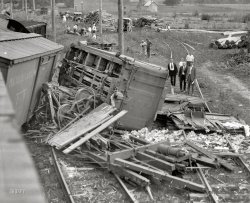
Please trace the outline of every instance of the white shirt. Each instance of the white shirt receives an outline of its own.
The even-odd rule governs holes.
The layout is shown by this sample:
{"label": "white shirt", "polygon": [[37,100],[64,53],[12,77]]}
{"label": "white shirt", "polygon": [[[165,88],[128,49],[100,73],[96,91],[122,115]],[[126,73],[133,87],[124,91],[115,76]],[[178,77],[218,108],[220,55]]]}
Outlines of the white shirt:
{"label": "white shirt", "polygon": [[93,25],[92,30],[95,31],[96,31],[96,26]]}
{"label": "white shirt", "polygon": [[88,32],[91,32],[92,30],[90,26],[88,29]]}
{"label": "white shirt", "polygon": [[173,71],[174,69],[174,64],[172,63],[170,63],[170,70]]}

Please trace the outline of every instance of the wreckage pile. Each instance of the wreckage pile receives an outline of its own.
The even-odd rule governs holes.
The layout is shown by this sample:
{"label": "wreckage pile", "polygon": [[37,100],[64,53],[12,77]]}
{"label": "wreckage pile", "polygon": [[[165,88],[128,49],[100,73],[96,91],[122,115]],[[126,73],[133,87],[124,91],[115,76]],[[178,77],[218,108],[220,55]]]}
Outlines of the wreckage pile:
{"label": "wreckage pile", "polygon": [[134,22],[134,26],[136,27],[140,27],[149,26],[149,27],[154,23],[156,22],[157,18],[154,18],[150,16],[145,16],[143,17],[142,17],[138,19],[137,18]]}
{"label": "wreckage pile", "polygon": [[[89,13],[88,13],[84,19],[84,22],[89,25],[97,24],[96,25],[99,23],[99,10],[95,10],[97,11],[93,11]],[[115,20],[115,19],[112,15],[112,14],[107,13],[104,9],[102,12],[102,22],[104,27],[107,26],[105,27],[112,26],[114,24]]]}

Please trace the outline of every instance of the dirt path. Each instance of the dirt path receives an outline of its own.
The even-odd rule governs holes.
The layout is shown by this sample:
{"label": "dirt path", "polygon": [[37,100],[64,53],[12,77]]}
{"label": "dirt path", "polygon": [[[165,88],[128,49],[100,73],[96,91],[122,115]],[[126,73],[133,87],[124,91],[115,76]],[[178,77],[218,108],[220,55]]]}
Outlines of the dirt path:
{"label": "dirt path", "polygon": [[204,74],[216,83],[220,88],[221,89],[226,91],[229,90],[233,92],[231,93],[236,93],[240,95],[242,97],[250,101],[250,90],[238,79],[231,75],[223,75],[217,72],[212,72],[214,71],[209,70],[209,66],[210,67],[214,65],[210,62],[207,62],[203,64],[201,68],[202,68]]}
{"label": "dirt path", "polygon": [[211,96],[213,100],[216,100],[221,103],[218,107],[225,110],[224,113],[229,113],[235,115],[237,115],[248,123],[250,123],[250,89],[242,82],[231,74],[223,74],[219,72],[214,71],[209,68],[215,65],[211,62],[206,62],[201,65],[200,68],[202,71],[198,74],[202,74],[202,77],[208,79],[209,84],[210,88],[209,92],[207,95]]}

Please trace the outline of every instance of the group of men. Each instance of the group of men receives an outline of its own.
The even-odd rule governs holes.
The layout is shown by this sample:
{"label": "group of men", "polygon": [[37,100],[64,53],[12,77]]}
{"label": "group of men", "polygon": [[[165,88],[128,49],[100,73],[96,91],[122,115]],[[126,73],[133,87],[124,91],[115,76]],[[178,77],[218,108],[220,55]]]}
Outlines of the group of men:
{"label": "group of men", "polygon": [[71,29],[69,25],[66,28],[66,33],[74,34],[83,35],[87,35],[93,38],[94,39],[96,39],[96,33],[97,29],[95,24],[92,25],[92,28],[90,25],[87,30],[85,27],[83,27],[79,29],[78,25],[76,23],[73,27],[73,28],[72,32]]}
{"label": "group of men", "polygon": [[149,59],[151,55],[151,48],[152,42],[148,39],[145,40],[142,40],[140,44],[141,48],[141,55],[144,55],[148,57]]}
{"label": "group of men", "polygon": [[174,88],[176,84],[176,80],[177,74],[179,77],[180,87],[180,91],[182,92],[186,92],[186,85],[187,87],[187,93],[190,94],[190,88],[191,90],[191,94],[193,94],[194,90],[194,85],[196,77],[196,69],[194,66],[194,57],[195,56],[187,54],[186,61],[182,57],[178,68],[177,66],[174,62],[173,58],[170,59],[170,63],[168,65],[168,71],[170,79],[171,85],[171,93],[174,94]]}

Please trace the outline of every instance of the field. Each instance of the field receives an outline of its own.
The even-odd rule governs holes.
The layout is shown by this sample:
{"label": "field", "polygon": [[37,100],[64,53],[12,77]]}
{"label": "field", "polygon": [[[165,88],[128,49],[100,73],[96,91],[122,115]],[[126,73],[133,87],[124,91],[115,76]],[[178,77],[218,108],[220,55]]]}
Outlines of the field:
{"label": "field", "polygon": [[[125,33],[125,53],[137,59],[145,60],[140,54],[140,50],[139,44],[142,39],[149,38],[153,44],[152,49],[153,55],[149,62],[161,65],[166,67],[170,56],[170,52],[166,44],[169,44],[173,51],[173,55],[176,62],[187,54],[183,46],[172,39],[174,38],[191,45],[195,48],[194,54],[196,61],[196,65],[198,69],[198,79],[213,111],[218,112],[232,114],[246,120],[247,123],[250,123],[250,79],[249,81],[250,71],[249,64],[237,67],[227,67],[225,58],[227,54],[240,52],[236,49],[232,50],[214,50],[207,47],[212,40],[222,37],[218,34],[199,33],[180,31],[175,31],[164,33],[158,33],[151,29],[141,28],[143,29],[136,29],[131,33]],[[189,14],[198,11],[200,16],[203,12],[209,13],[215,19],[217,18],[216,22],[219,28],[230,29],[242,28],[240,22],[229,22],[228,18],[238,12],[238,18],[242,15],[250,11],[250,6],[234,5],[220,5],[218,6],[209,4],[205,6],[183,5],[173,7],[161,6],[159,15],[166,13],[164,17],[169,19],[174,27],[175,23],[179,22],[185,24],[185,18],[191,25],[191,20],[204,29],[209,28],[216,21],[207,22],[201,21],[199,17]],[[68,49],[71,43],[86,39],[80,36],[64,34],[65,27],[57,17],[57,42],[65,45],[65,51]],[[117,7],[114,1],[109,1],[103,0],[103,9],[110,13],[115,14]],[[117,33],[108,33],[104,31],[104,39],[108,41],[117,43]],[[31,18],[39,18],[48,22],[48,37],[50,38],[51,23],[49,16],[37,16]],[[91,1],[86,1],[86,7],[90,10],[96,10],[97,4],[91,4]],[[133,9],[129,9],[133,4],[125,5],[132,13]],[[174,18],[172,14],[181,12]],[[72,26],[74,22],[67,22]],[[184,9],[186,13],[181,13]],[[248,25],[243,23],[245,27]],[[161,11],[162,8],[165,12]]]}

